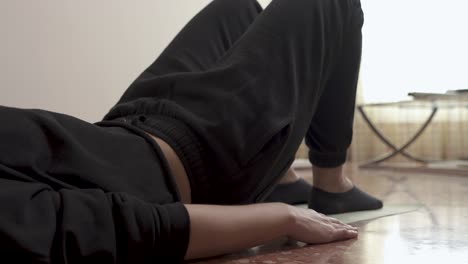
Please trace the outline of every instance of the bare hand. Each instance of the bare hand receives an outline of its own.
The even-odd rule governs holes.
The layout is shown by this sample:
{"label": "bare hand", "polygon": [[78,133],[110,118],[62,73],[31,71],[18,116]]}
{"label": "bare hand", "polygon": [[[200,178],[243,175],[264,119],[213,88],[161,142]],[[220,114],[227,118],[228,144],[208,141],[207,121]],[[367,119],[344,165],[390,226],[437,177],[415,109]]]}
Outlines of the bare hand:
{"label": "bare hand", "polygon": [[288,236],[292,239],[311,244],[324,243],[355,238],[358,237],[357,228],[343,223],[336,219],[324,215],[310,209],[299,208],[291,206],[289,208],[292,218],[288,230]]}

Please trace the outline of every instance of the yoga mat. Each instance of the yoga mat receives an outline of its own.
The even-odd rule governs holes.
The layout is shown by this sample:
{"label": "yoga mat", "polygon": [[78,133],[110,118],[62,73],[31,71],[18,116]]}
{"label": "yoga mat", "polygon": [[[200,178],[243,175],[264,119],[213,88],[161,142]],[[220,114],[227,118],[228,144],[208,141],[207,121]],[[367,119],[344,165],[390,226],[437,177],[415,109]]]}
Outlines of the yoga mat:
{"label": "yoga mat", "polygon": [[296,169],[310,169],[313,167],[308,159],[295,159],[292,165],[293,168]]}
{"label": "yoga mat", "polygon": [[[377,210],[363,211],[347,213],[330,215],[329,216],[337,219],[347,224],[353,223],[361,221],[371,220],[383,217],[406,213],[410,212],[415,211],[422,207],[421,205],[386,205],[381,209]],[[307,204],[301,204],[296,206],[303,208],[307,208]]]}

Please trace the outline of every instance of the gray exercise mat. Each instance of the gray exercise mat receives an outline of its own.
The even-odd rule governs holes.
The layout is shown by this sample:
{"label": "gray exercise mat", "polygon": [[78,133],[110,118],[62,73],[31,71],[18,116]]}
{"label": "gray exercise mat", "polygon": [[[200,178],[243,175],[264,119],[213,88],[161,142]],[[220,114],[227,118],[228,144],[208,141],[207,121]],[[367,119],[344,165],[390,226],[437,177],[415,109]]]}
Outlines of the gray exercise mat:
{"label": "gray exercise mat", "polygon": [[[357,222],[362,221],[370,220],[394,215],[406,213],[418,210],[422,205],[385,205],[382,209],[376,210],[364,211],[347,213],[330,215],[329,216],[337,219],[343,222],[348,224]],[[296,206],[303,208],[307,208],[307,204],[301,204]]]}

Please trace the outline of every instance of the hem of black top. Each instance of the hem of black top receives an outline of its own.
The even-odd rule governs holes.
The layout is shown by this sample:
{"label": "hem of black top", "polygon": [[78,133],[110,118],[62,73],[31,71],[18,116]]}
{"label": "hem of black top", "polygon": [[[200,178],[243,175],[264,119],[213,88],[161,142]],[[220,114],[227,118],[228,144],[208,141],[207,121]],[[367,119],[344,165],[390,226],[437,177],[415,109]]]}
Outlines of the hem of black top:
{"label": "hem of black top", "polygon": [[143,130],[122,120],[114,120],[112,121],[102,121],[94,124],[103,127],[107,127],[116,126],[121,127],[127,129],[136,134],[142,137],[147,141],[148,141],[151,146],[155,151],[156,157],[161,163],[162,168],[167,176],[164,177],[169,181],[171,189],[172,194],[176,196],[176,201],[181,201],[181,195],[177,185],[175,179],[174,175],[173,175],[168,162],[162,150],[158,144]]}

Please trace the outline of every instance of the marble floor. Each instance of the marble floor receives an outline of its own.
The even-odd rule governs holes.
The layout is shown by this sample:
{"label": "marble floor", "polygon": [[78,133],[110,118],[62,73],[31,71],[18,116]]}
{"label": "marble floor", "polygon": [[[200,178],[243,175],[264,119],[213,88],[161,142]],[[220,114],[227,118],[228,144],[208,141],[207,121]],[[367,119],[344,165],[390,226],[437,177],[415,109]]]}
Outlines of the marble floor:
{"label": "marble floor", "polygon": [[[359,239],[321,245],[308,245],[283,239],[270,243],[266,245],[234,254],[191,263],[222,264],[243,264],[258,263],[265,264],[340,263],[358,264],[374,263],[422,263],[426,264],[435,263],[468,263],[468,177],[444,175],[407,173],[394,171],[366,170],[359,169],[354,165],[349,165],[346,169],[347,174],[363,189],[383,199],[386,205],[418,204],[422,205],[419,210],[408,213],[354,223],[359,229]],[[299,172],[307,179],[311,181],[311,171],[306,169]]]}

